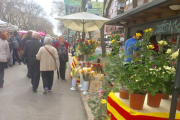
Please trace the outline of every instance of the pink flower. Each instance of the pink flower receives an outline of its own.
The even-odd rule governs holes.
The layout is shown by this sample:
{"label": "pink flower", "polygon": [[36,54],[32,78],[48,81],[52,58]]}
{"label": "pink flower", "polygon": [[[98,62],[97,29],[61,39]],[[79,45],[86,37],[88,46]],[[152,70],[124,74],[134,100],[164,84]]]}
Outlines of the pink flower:
{"label": "pink flower", "polygon": [[101,90],[98,91],[99,94],[102,94],[104,92],[102,88]]}
{"label": "pink flower", "polygon": [[87,97],[87,100],[90,100],[90,97]]}

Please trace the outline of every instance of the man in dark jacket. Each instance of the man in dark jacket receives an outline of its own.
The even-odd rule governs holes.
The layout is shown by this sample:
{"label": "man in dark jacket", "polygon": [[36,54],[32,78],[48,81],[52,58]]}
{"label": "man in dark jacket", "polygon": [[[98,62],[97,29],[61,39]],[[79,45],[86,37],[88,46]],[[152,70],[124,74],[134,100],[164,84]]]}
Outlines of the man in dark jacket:
{"label": "man in dark jacket", "polygon": [[39,62],[36,58],[36,55],[38,52],[41,46],[42,48],[43,44],[40,42],[41,38],[40,35],[36,32],[35,31],[32,35],[32,39],[26,42],[24,51],[23,52],[22,57],[23,61],[25,59],[27,59],[27,62],[30,75],[31,73],[31,77],[32,81],[31,82],[33,86],[33,91],[36,92],[39,85],[40,75],[40,60]]}

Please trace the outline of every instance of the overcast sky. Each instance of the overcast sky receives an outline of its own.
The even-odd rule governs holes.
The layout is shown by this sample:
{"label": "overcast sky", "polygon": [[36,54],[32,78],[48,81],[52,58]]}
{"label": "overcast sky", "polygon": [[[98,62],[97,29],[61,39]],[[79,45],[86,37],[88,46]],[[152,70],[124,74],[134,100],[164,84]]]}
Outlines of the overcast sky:
{"label": "overcast sky", "polygon": [[[34,2],[36,2],[43,7],[47,14],[48,16],[50,14],[52,5],[52,0],[34,0]],[[54,15],[53,17],[50,16],[48,17],[51,22],[53,23],[54,27],[54,33],[58,35],[62,35],[60,34],[62,33],[58,32],[57,27],[58,20],[53,19],[58,16]],[[98,0],[99,2],[103,2],[105,0]],[[97,0],[93,0],[91,1],[95,1]]]}

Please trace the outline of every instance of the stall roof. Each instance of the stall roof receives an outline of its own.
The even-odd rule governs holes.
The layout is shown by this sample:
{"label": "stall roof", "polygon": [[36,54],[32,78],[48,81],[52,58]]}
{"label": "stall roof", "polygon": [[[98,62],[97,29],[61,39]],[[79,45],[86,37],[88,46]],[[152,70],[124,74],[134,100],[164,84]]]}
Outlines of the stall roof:
{"label": "stall roof", "polygon": [[[163,19],[164,18],[173,16],[178,15],[180,14],[180,11],[172,11],[169,7],[169,5],[176,4],[180,4],[180,0],[154,0],[152,1],[137,7],[124,13],[124,14],[119,15],[112,19],[108,22],[107,21],[106,25],[123,25],[119,23],[121,22],[119,21],[125,21],[127,22],[126,26],[131,26],[133,25],[142,23],[152,21],[159,19]],[[171,14],[168,13],[172,12],[171,13]]]}

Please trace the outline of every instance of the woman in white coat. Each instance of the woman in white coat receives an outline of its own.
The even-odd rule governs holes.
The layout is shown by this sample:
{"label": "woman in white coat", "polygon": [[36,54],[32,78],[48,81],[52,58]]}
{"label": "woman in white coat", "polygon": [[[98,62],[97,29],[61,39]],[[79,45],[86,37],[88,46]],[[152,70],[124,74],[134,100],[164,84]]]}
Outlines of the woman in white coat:
{"label": "woman in white coat", "polygon": [[3,34],[0,30],[0,88],[3,88],[4,80],[4,70],[7,64],[7,62],[9,58],[9,45],[7,41],[6,42],[7,38],[7,36],[4,32]]}
{"label": "woman in white coat", "polygon": [[44,90],[44,94],[46,94],[48,90],[50,93],[53,84],[53,80],[54,72],[59,66],[59,58],[57,50],[52,46],[53,42],[53,39],[49,37],[45,37],[44,42],[45,46],[44,46],[40,48],[38,54],[36,55],[36,59],[39,60],[40,60],[40,70],[42,73],[43,85],[45,92]]}

